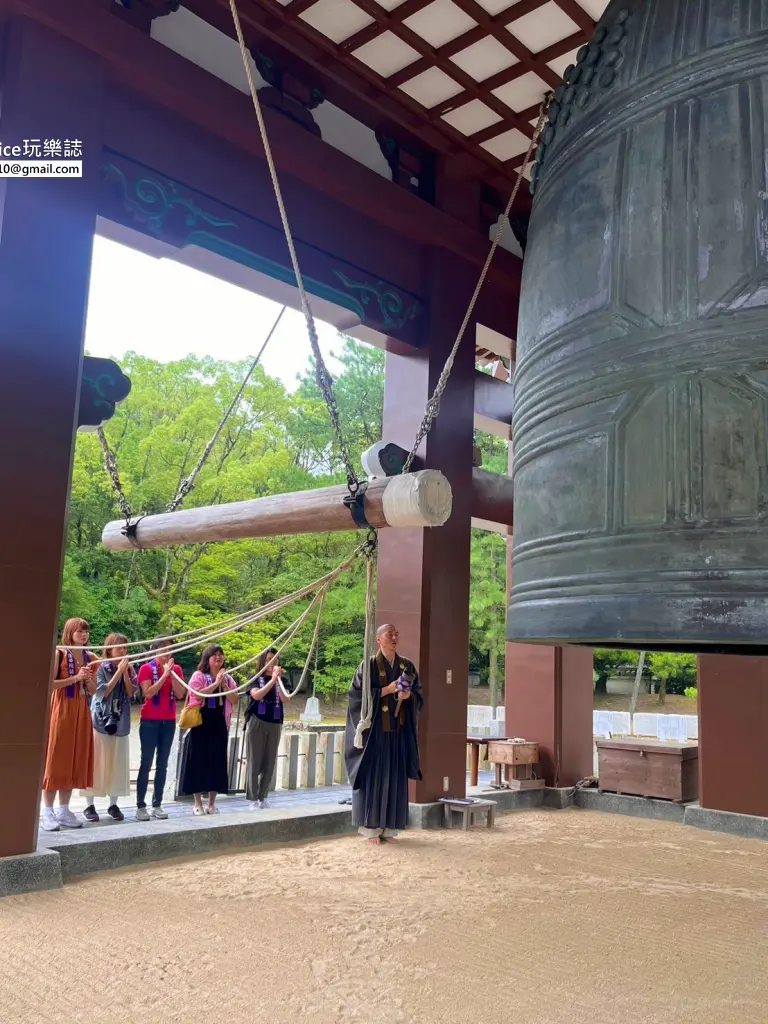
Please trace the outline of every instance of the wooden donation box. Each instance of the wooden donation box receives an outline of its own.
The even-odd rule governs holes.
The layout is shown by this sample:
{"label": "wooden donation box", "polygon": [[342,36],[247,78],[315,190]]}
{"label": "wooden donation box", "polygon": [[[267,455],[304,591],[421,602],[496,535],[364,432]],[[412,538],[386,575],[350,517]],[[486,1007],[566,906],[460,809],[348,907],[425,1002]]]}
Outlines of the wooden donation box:
{"label": "wooden donation box", "polygon": [[517,790],[545,788],[545,779],[534,777],[534,767],[539,761],[539,747],[538,743],[515,739],[488,739],[488,759],[494,766],[497,786],[502,786],[502,767],[504,771],[505,784],[508,788]]}
{"label": "wooden donation box", "polygon": [[697,800],[698,795],[698,746],[694,745],[628,738],[624,739],[597,739],[599,787],[600,791],[664,799],[680,803]]}

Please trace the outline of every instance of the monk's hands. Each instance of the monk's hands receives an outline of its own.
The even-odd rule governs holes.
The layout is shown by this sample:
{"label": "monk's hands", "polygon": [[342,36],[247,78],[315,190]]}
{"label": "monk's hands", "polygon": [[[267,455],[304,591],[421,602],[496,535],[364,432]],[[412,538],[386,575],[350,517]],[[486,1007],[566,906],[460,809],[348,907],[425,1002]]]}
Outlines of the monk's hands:
{"label": "monk's hands", "polygon": [[382,688],[381,692],[382,696],[386,696],[391,695],[397,693],[397,682],[393,682]]}
{"label": "monk's hands", "polygon": [[403,690],[398,692],[399,699],[404,701],[411,699],[411,690]]}

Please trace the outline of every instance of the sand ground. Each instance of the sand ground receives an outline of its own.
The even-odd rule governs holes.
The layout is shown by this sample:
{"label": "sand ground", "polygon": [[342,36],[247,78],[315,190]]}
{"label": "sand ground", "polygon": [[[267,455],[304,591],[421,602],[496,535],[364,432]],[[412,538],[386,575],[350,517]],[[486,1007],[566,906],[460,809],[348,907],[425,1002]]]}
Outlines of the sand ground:
{"label": "sand ground", "polygon": [[0,900],[0,1019],[3,1023],[248,1024],[439,1024],[765,1024],[768,999],[768,846],[673,825],[575,810],[522,812],[501,817],[495,831],[407,833],[400,845],[375,848],[352,836],[283,847],[264,847],[102,875],[67,885],[63,891]]}

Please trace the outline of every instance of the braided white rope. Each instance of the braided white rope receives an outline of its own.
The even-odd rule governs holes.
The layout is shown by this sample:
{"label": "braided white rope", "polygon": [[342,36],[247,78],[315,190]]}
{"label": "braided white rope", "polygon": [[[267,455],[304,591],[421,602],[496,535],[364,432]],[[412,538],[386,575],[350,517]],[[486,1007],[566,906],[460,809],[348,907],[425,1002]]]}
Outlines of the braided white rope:
{"label": "braided white rope", "polygon": [[[254,681],[274,664],[282,651],[288,646],[309,616],[313,608],[320,599],[324,600],[329,584],[314,596],[307,608],[282,632],[276,640],[271,642],[254,656],[228,670],[228,674],[236,672],[258,660],[269,650],[273,647],[277,647],[277,652],[263,668],[259,671],[258,675],[251,676],[246,682],[237,687],[212,693],[202,693],[192,687],[173,673],[175,679],[190,693],[202,699],[213,696],[225,696],[229,694],[246,692],[252,685]],[[290,695],[280,681],[280,688],[285,695]]]}
{"label": "braided white rope", "polygon": [[372,552],[367,560],[366,618],[365,623],[361,713],[359,722],[355,732],[354,745],[357,749],[362,749],[364,745],[363,735],[372,725],[373,702],[371,688],[371,651],[373,644],[373,635],[375,628],[375,566]]}
{"label": "braided white rope", "polygon": [[[186,643],[169,645],[163,648],[163,653],[171,656],[201,646],[246,626],[256,623],[270,614],[330,584],[352,565],[358,554],[357,550],[329,573],[310,584],[290,594],[269,603],[249,613],[234,624],[223,629],[213,630],[206,635],[195,637]],[[157,651],[134,654],[131,658],[131,665],[140,665],[156,658]]]}

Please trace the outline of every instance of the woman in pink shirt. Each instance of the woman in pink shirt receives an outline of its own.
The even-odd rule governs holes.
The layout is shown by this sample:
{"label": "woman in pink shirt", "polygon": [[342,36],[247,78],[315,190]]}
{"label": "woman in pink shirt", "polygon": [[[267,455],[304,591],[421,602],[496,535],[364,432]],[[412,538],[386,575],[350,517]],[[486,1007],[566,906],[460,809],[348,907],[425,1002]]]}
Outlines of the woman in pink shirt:
{"label": "woman in pink shirt", "polygon": [[[189,705],[201,707],[202,724],[187,731],[184,741],[179,789],[180,793],[194,796],[194,815],[219,813],[214,801],[218,792],[228,792],[227,741],[233,706],[239,699],[235,681],[224,670],[225,657],[221,646],[213,644],[204,650],[197,670],[190,679],[189,687],[203,695],[199,697],[194,693],[189,693]],[[208,802],[204,809],[202,798],[203,793],[208,793]]]}

